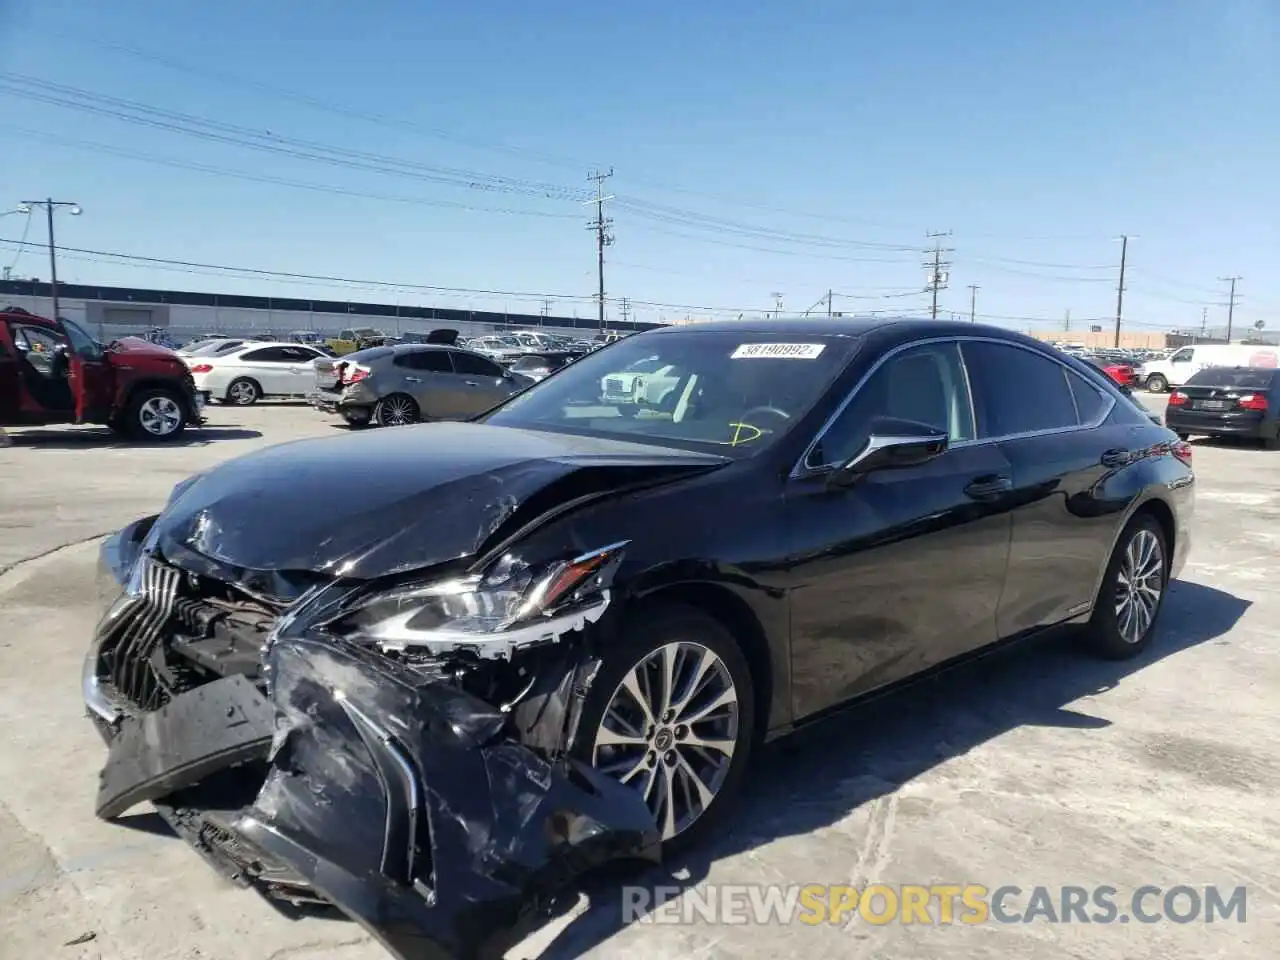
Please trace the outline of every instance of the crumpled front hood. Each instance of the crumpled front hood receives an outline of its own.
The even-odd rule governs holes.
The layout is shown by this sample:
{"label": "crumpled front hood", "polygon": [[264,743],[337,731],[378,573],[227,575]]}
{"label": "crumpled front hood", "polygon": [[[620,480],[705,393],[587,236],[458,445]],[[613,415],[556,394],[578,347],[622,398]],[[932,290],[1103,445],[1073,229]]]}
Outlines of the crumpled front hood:
{"label": "crumpled front hood", "polygon": [[[468,423],[440,423],[405,427],[386,428],[282,444],[225,463],[201,475],[179,492],[155,523],[161,553],[192,551],[225,565],[249,571],[299,571],[366,578],[423,568],[473,555],[538,492],[578,471],[591,470],[593,489],[603,492],[642,481],[672,480],[729,463],[723,457],[640,444]],[[555,506],[539,500],[541,511]]]}

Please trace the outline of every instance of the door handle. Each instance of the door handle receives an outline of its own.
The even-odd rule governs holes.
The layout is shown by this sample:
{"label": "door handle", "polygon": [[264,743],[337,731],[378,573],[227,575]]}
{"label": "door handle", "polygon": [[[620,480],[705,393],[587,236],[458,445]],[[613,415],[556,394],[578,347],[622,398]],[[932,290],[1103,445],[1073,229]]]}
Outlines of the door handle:
{"label": "door handle", "polygon": [[405,376],[404,381],[410,383],[422,383],[421,378],[410,376]]}
{"label": "door handle", "polygon": [[1122,448],[1115,448],[1105,451],[1101,456],[1101,465],[1108,467],[1118,467],[1123,466],[1131,461],[1132,456],[1129,450]]}
{"label": "door handle", "polygon": [[472,380],[468,380],[464,382],[468,386],[479,386],[479,382]]}
{"label": "door handle", "polygon": [[998,475],[985,475],[972,479],[964,488],[964,493],[969,497],[976,500],[991,499],[1012,490],[1012,482],[1010,478]]}

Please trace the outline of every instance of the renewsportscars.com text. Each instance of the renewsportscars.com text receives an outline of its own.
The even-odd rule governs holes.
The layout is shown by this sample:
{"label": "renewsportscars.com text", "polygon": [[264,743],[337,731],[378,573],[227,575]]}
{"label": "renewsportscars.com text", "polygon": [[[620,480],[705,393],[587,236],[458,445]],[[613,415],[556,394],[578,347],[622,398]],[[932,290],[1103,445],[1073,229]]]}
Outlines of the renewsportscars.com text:
{"label": "renewsportscars.com text", "polygon": [[883,925],[888,924],[947,925],[1059,923],[1122,924],[1246,922],[1247,894],[1245,887],[1143,885],[1125,893],[1113,886],[1036,886],[964,884],[895,885],[875,884],[860,888],[847,885],[801,885],[704,885],[692,888],[627,886],[622,889],[624,922],[672,924],[713,923],[730,924]]}

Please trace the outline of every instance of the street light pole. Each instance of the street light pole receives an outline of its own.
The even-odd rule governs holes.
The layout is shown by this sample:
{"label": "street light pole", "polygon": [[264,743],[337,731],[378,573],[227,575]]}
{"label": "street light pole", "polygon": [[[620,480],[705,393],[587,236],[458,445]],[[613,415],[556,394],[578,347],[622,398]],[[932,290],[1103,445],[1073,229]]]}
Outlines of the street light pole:
{"label": "street light pole", "polygon": [[56,201],[51,198],[38,201],[23,201],[18,209],[29,211],[35,207],[42,207],[46,210],[47,222],[48,248],[50,264],[50,284],[53,318],[55,324],[59,318],[59,305],[56,268],[56,246],[54,222],[55,208],[66,207],[71,215],[76,216],[81,214],[82,210],[78,203],[67,201]]}

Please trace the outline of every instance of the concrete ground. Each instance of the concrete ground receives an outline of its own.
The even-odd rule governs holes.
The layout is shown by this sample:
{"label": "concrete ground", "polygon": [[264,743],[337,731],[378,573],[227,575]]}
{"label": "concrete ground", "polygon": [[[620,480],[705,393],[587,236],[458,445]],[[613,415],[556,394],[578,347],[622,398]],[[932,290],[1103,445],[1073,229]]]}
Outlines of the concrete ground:
{"label": "concrete ground", "polygon": [[[763,755],[753,789],[724,838],[647,884],[921,884],[1111,885],[1126,895],[1143,884],[1248,887],[1246,923],[985,924],[978,926],[843,925],[621,924],[619,890],[602,885],[574,915],[557,920],[512,953],[519,957],[938,957],[1270,959],[1277,954],[1280,887],[1280,742],[1274,737],[1280,690],[1275,624],[1280,616],[1280,453],[1201,442],[1195,445],[1198,498],[1192,561],[1168,597],[1156,646],[1138,663],[1098,664],[1057,640],[998,655],[911,693],[863,708]],[[210,426],[175,448],[125,447],[94,429],[17,430],[18,446],[0,452],[0,901],[0,959],[374,960],[386,955],[351,923],[313,918],[285,920],[256,895],[229,886],[145,811],[122,825],[98,822],[91,811],[103,748],[82,714],[77,684],[83,649],[93,624],[90,583],[97,537],[161,506],[173,482],[205,466],[274,442],[334,432],[328,419],[301,405],[272,404],[244,410],[213,407]]]}

